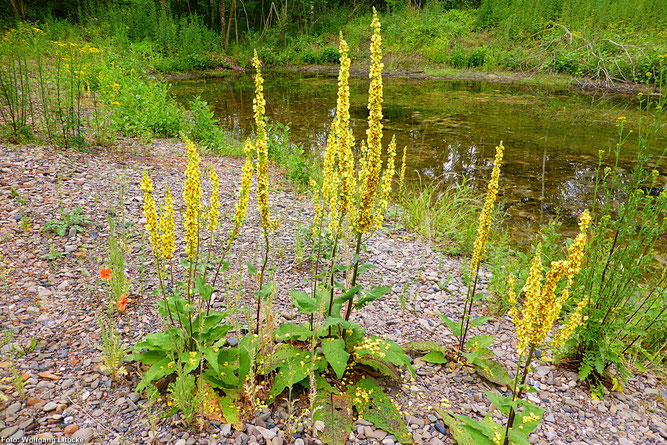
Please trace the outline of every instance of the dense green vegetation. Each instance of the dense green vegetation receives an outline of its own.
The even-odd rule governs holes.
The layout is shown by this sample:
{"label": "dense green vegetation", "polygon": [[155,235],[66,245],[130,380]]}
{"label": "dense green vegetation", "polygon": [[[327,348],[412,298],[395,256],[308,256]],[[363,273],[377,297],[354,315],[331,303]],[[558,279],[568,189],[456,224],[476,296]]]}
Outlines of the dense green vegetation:
{"label": "dense green vegetation", "polygon": [[614,81],[644,82],[660,76],[665,72],[667,47],[667,4],[659,0],[621,1],[597,0],[553,0],[538,2],[523,0],[418,1],[402,0],[367,2],[336,0],[301,0],[289,2],[218,0],[207,2],[186,2],[142,0],[104,2],[90,0],[83,2],[45,2],[40,6],[26,6],[21,2],[11,2],[14,8],[5,7],[4,15],[12,20],[23,19],[42,25],[51,39],[79,38],[100,46],[113,46],[115,51],[138,57],[156,72],[186,71],[245,65],[257,47],[261,60],[270,65],[337,63],[339,31],[350,42],[353,65],[367,60],[367,25],[372,4],[380,8],[384,25],[385,65],[390,69],[437,71],[442,68],[561,73],[608,83]]}

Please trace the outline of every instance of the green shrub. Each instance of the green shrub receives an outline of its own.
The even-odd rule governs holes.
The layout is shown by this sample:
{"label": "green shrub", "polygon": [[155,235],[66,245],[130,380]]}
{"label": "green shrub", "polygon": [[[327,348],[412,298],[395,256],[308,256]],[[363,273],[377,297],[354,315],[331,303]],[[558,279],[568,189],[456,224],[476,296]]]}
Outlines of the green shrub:
{"label": "green shrub", "polygon": [[466,68],[468,64],[468,55],[466,51],[461,44],[456,44],[452,50],[449,57],[449,63],[452,67],[457,68]]}
{"label": "green shrub", "polygon": [[[657,271],[655,253],[667,231],[667,193],[656,183],[659,173],[651,167],[650,144],[659,133],[664,125],[664,98],[660,97],[656,107],[642,103],[642,107],[652,108],[652,120],[639,122],[638,142],[639,148],[634,168],[629,173],[619,166],[619,157],[629,134],[623,130],[625,118],[618,118],[619,137],[617,145],[608,153],[601,152],[597,171],[593,209],[595,229],[591,237],[587,262],[575,281],[572,291],[579,301],[586,301],[584,315],[588,318],[566,346],[565,356],[579,365],[580,378],[588,380],[601,390],[600,382],[610,377],[618,382],[625,379],[629,373],[624,357],[630,352],[637,352],[648,358],[664,361],[664,352],[655,356],[664,346],[654,341],[665,336],[660,330],[667,321],[667,291],[665,270]],[[617,373],[611,376],[612,368]]]}
{"label": "green shrub", "polygon": [[488,57],[488,48],[484,46],[482,47],[474,48],[470,53],[468,60],[468,64],[467,62],[468,67],[480,67],[484,66]]}

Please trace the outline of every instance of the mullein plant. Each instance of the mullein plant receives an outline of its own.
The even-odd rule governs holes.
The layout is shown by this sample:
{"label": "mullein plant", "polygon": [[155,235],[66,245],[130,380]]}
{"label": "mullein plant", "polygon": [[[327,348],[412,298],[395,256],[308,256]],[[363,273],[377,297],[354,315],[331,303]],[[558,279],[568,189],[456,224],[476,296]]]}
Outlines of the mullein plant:
{"label": "mullein plant", "polygon": [[[382,224],[392,186],[397,143],[393,139],[386,150],[386,165],[382,160],[382,73],[380,23],[375,12],[372,22],[370,85],[369,92],[369,126],[366,140],[361,143],[361,154],[356,165],[354,151],[354,140],[350,127],[349,102],[349,47],[341,35],[339,85],[335,119],[331,126],[323,161],[323,183],[317,191],[316,216],[313,231],[315,260],[310,292],[291,291],[293,302],[299,312],[310,316],[310,327],[285,322],[272,334],[276,342],[272,355],[278,359],[267,369],[274,369],[273,384],[269,391],[269,401],[298,384],[309,388],[312,422],[322,421],[325,427],[316,434],[324,443],[344,444],[353,428],[353,413],[393,434],[402,443],[413,443],[397,407],[375,383],[364,377],[368,367],[395,381],[401,381],[400,367],[406,370],[414,377],[414,372],[402,348],[394,342],[366,334],[358,324],[350,321],[352,309],[361,307],[387,294],[392,286],[379,286],[365,292],[358,283],[358,277],[372,266],[363,263],[359,258],[363,244]],[[353,258],[347,265],[339,252],[349,244],[353,246]],[[320,260],[327,258],[329,266],[320,273]],[[328,246],[322,241],[326,236],[332,241]]]}
{"label": "mullein plant", "polygon": [[549,338],[550,333],[559,317],[563,307],[569,300],[572,283],[581,270],[591,221],[590,213],[587,209],[580,217],[579,226],[580,232],[570,245],[567,259],[552,261],[546,275],[543,270],[541,247],[537,247],[527,280],[522,289],[525,299],[520,315],[515,290],[516,285],[514,275],[509,275],[509,299],[512,306],[511,311],[517,337],[517,348],[519,355],[511,396],[501,397],[490,392],[485,392],[499,412],[509,417],[505,423],[496,423],[489,413],[481,422],[465,416],[454,415],[438,410],[458,443],[470,443],[494,445],[522,444],[527,443],[527,436],[538,427],[544,410],[522,399],[522,395],[527,389],[526,381],[536,349],[542,347],[560,347],[586,319],[583,313],[587,303],[587,299],[582,299],[564,324],[557,333]]}
{"label": "mullein plant", "polygon": [[[378,16],[374,13],[372,23],[370,80],[368,104],[369,115],[366,141],[361,142],[360,156],[356,165],[353,149],[354,139],[350,126],[349,71],[350,66],[349,47],[341,35],[339,48],[340,56],[339,86],[335,118],[332,124],[323,163],[324,176],[316,208],[316,222],[321,227],[326,216],[329,231],[333,239],[333,246],[329,256],[331,267],[329,272],[330,290],[327,316],[338,315],[333,312],[335,296],[335,272],[340,269],[336,264],[338,242],[347,235],[351,235],[353,242],[353,264],[348,269],[350,274],[345,298],[347,303],[343,319],[349,321],[354,305],[355,295],[362,290],[357,284],[360,271],[364,269],[359,257],[364,241],[372,236],[373,232],[382,226],[395,172],[396,143],[393,137],[386,151],[386,164],[383,169],[382,152],[382,140],[383,136],[382,113],[383,92],[382,73],[381,25]],[[388,292],[388,287],[362,298],[367,302],[380,297]],[[314,230],[319,241],[321,234],[318,228]],[[313,297],[316,293],[316,283],[313,287]],[[316,257],[319,261],[319,243]],[[358,308],[362,300],[357,300]]]}
{"label": "mullein plant", "polygon": [[256,131],[256,138],[254,146],[254,155],[256,159],[257,181],[256,194],[264,241],[264,254],[258,279],[259,287],[257,302],[255,334],[259,334],[261,313],[262,299],[270,294],[273,284],[268,282],[266,288],[264,283],[266,268],[269,260],[270,242],[270,234],[277,228],[277,221],[271,218],[269,206],[268,187],[268,139],[266,125],[264,118],[266,104],[263,93],[263,78],[261,72],[261,63],[255,50],[253,62],[256,72],[254,81],[255,85],[255,96],[253,100],[253,108]]}
{"label": "mullein plant", "polygon": [[[145,227],[151,247],[158,283],[158,292],[162,297],[157,309],[168,324],[164,331],[148,335],[132,348],[136,352],[129,357],[150,366],[137,389],[141,391],[153,382],[173,374],[184,379],[196,370],[199,377],[197,390],[206,390],[208,384],[217,389],[238,388],[245,378],[245,373],[239,371],[239,352],[225,346],[225,335],[232,329],[232,325],[224,322],[229,313],[211,310],[211,302],[219,273],[227,269],[228,263],[225,259],[231,245],[241,231],[246,215],[254,165],[248,148],[248,157],[242,171],[241,183],[232,227],[218,257],[215,251],[221,216],[220,205],[219,176],[211,166],[208,171],[211,188],[208,207],[203,202],[201,159],[194,143],[184,136],[187,157],[183,198],[185,208],[182,219],[185,253],[178,269],[174,263],[176,228],[174,199],[169,188],[165,188],[164,204],[160,207],[155,199],[155,188],[147,172],[143,172],[141,185],[144,195],[143,214],[146,221]],[[206,235],[210,238],[208,243],[202,242]]]}

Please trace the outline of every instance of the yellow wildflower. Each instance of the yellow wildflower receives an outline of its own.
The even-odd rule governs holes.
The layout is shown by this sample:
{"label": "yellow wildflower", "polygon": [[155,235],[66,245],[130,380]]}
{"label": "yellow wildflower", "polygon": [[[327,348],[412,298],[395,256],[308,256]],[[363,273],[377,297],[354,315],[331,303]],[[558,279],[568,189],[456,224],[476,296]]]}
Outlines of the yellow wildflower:
{"label": "yellow wildflower", "polygon": [[338,203],[340,179],[335,168],[336,164],[337,146],[335,133],[336,123],[336,119],[331,126],[331,130],[327,139],[327,146],[325,150],[323,165],[323,181],[321,191],[321,201],[323,206],[329,206],[330,231],[334,232],[338,229],[339,215],[339,210]]}
{"label": "yellow wildflower", "polygon": [[[580,271],[587,237],[586,233],[590,222],[590,213],[586,211],[580,216],[580,234],[576,237],[569,250],[569,255],[567,261],[553,261],[542,285],[542,271],[541,252],[538,245],[524,290],[526,297],[522,317],[519,318],[516,309],[512,310],[518,341],[518,348],[522,353],[529,347],[537,347],[543,343],[561,311],[563,305],[569,297],[569,288],[575,275]],[[569,322],[555,339],[554,344],[562,344],[582,321],[581,312],[586,304],[581,302]],[[567,277],[567,282],[560,295],[556,299],[556,291],[558,284],[563,277]],[[517,301],[512,290],[510,294],[510,302],[514,305]],[[511,276],[511,284],[515,280]]]}
{"label": "yellow wildflower", "polygon": [[175,227],[173,198],[167,185],[165,193],[165,205],[160,220],[161,241],[162,257],[166,259],[170,259],[173,258],[174,250],[174,233]]}
{"label": "yellow wildflower", "polygon": [[399,181],[399,191],[402,191],[404,186],[404,181],[406,169],[406,164],[407,146],[405,146],[403,150],[402,161],[400,172]]}
{"label": "yellow wildflower", "polygon": [[391,194],[392,182],[395,171],[394,161],[396,154],[396,140],[393,136],[388,148],[387,164],[383,174],[381,188],[379,208],[375,213],[375,227],[380,228],[382,224],[384,216],[384,213],[388,205],[389,194]]}
{"label": "yellow wildflower", "polygon": [[201,209],[201,173],[199,165],[200,159],[196,146],[189,138],[183,136],[185,142],[187,153],[187,159],[186,178],[184,187],[183,196],[186,207],[184,220],[186,247],[186,256],[190,259],[194,258],[197,253],[198,245],[198,239],[199,217]]}
{"label": "yellow wildflower", "polygon": [[488,189],[486,199],[481,213],[479,219],[479,223],[476,240],[475,240],[473,253],[470,264],[470,273],[474,276],[485,252],[488,241],[492,214],[498,191],[498,184],[504,149],[502,141],[496,148],[496,153],[490,181],[488,185]]}
{"label": "yellow wildflower", "polygon": [[242,224],[245,218],[247,210],[249,197],[249,192],[251,184],[254,167],[253,163],[250,157],[253,146],[249,138],[246,142],[244,150],[246,154],[246,160],[242,169],[241,186],[239,193],[239,198],[237,202],[233,219],[235,223],[235,231],[238,231]]}
{"label": "yellow wildflower", "polygon": [[274,222],[270,219],[268,193],[268,151],[266,125],[264,120],[265,106],[265,101],[263,93],[263,80],[260,68],[261,65],[255,49],[253,64],[256,70],[255,81],[255,97],[253,100],[253,107],[257,136],[255,144],[255,151],[257,159],[257,191],[256,191],[261,220],[265,232],[271,231],[274,227]]}
{"label": "yellow wildflower", "polygon": [[350,219],[353,220],[356,209],[354,203],[356,188],[356,183],[354,163],[354,156],[352,148],[354,144],[354,138],[351,130],[349,127],[350,118],[349,109],[350,104],[349,99],[350,94],[349,87],[349,77],[350,59],[348,55],[349,48],[347,43],[342,37],[341,32],[339,49],[340,55],[340,68],[338,80],[338,94],[335,127],[337,142],[337,149],[339,160],[339,170],[341,178],[340,197],[340,210],[342,214],[348,214]]}
{"label": "yellow wildflower", "polygon": [[360,190],[361,199],[355,226],[355,230],[357,234],[365,233],[375,226],[375,219],[373,215],[373,209],[380,180],[382,165],[381,155],[382,147],[382,106],[383,96],[382,73],[383,65],[382,60],[380,24],[375,8],[371,25],[374,31],[371,41],[371,65],[369,75],[370,80],[368,104],[369,113],[366,145],[362,145],[360,181]]}
{"label": "yellow wildflower", "polygon": [[142,177],[141,188],[144,192],[144,200],[143,213],[146,220],[145,227],[149,235],[149,238],[153,251],[157,258],[160,252],[160,238],[158,230],[158,217],[155,202],[152,195],[153,189],[152,181],[145,170]]}

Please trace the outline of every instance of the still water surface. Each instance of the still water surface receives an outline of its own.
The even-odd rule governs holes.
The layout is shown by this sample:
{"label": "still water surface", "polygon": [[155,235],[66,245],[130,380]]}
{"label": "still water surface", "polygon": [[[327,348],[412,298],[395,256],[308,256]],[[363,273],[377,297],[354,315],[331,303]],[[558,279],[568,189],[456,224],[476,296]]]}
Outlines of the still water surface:
{"label": "still water surface", "polygon": [[[490,174],[496,145],[502,140],[506,148],[500,182],[500,199],[504,199],[515,241],[526,241],[538,225],[559,214],[566,228],[573,228],[578,214],[586,207],[590,199],[599,150],[608,150],[618,142],[617,116],[626,116],[629,128],[635,127],[639,116],[636,102],[630,98],[597,94],[581,94],[484,82],[384,78],[384,145],[395,135],[401,156],[403,146],[408,146],[407,180],[445,184],[468,180],[482,191]],[[270,120],[290,125],[291,140],[315,151],[323,151],[336,104],[337,79],[331,76],[266,71],[265,78],[266,113]],[[217,118],[235,133],[246,136],[253,131],[252,107],[253,85],[250,75],[231,75],[220,78],[183,79],[173,82],[172,94],[183,103],[198,95],[212,107]],[[368,79],[354,76],[351,80],[351,123],[357,142],[365,137],[368,113],[366,108]],[[632,136],[622,152],[622,164],[629,168],[635,153]],[[667,137],[662,136],[650,150],[659,155],[667,145]],[[662,168],[660,181],[664,184],[666,171]]]}

